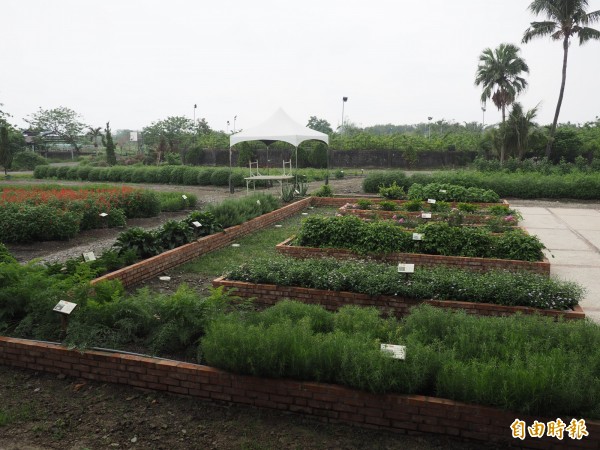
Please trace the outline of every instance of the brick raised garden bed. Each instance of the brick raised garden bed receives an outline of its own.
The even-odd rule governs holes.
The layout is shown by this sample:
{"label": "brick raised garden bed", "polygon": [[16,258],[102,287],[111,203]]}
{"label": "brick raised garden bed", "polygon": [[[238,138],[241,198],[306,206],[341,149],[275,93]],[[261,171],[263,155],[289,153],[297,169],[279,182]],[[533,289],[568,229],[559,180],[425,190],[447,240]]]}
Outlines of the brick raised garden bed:
{"label": "brick raised garden bed", "polygon": [[565,311],[545,310],[520,306],[507,306],[485,303],[478,303],[448,300],[420,300],[398,296],[372,295],[350,292],[342,292],[292,286],[284,286],[269,284],[259,284],[240,281],[228,280],[221,276],[211,282],[214,287],[224,286],[228,289],[235,289],[234,295],[244,298],[255,298],[253,304],[265,308],[275,305],[279,301],[286,298],[297,300],[304,303],[321,305],[332,312],[346,305],[352,305],[364,307],[374,306],[384,311],[393,313],[396,317],[401,317],[409,313],[411,307],[424,303],[441,308],[460,309],[464,310],[469,314],[484,316],[505,316],[517,313],[528,314],[538,313],[545,316],[556,317],[562,316],[566,319],[585,319],[585,314],[582,308],[578,305],[572,310]]}
{"label": "brick raised garden bed", "polygon": [[[585,420],[589,435],[580,440],[570,439],[566,433],[563,441],[551,437],[516,439],[512,437],[510,426],[517,417],[529,426],[535,421],[548,422],[557,418],[534,417],[495,408],[418,395],[373,394],[336,385],[285,379],[268,379],[234,374],[202,365],[131,355],[97,351],[82,352],[68,349],[59,345],[12,338],[0,337],[0,364],[32,370],[60,374],[83,379],[114,383],[190,396],[204,400],[246,405],[283,411],[311,417],[330,423],[350,423],[358,426],[412,434],[424,433],[453,436],[485,443],[492,442],[502,445],[536,449],[560,449],[569,448],[600,449],[600,421]],[[569,425],[572,418],[563,416],[562,421]]]}
{"label": "brick raised garden bed", "polygon": [[[359,199],[370,200],[374,203],[378,203],[382,201],[391,201],[380,196],[358,196],[354,197],[312,197],[312,206],[324,206],[341,207],[348,203],[355,204]],[[501,200],[501,202],[495,203],[470,203],[481,208],[485,208],[491,206],[496,206],[500,205],[510,207],[508,200]],[[400,205],[407,202],[407,200],[390,200]],[[456,207],[459,202],[448,202],[452,207]]]}
{"label": "brick raised garden bed", "polygon": [[[526,271],[550,276],[550,263],[546,257],[543,261],[536,262],[501,259],[434,255],[413,253],[391,253],[383,255],[369,255],[368,259],[396,263],[408,263],[426,267],[444,266],[476,271],[486,271],[496,269],[508,270],[513,272]],[[276,246],[277,253],[296,258],[323,258],[327,257],[339,259],[357,259],[362,257],[356,253],[346,249],[305,247],[290,245],[295,237],[291,237]]]}

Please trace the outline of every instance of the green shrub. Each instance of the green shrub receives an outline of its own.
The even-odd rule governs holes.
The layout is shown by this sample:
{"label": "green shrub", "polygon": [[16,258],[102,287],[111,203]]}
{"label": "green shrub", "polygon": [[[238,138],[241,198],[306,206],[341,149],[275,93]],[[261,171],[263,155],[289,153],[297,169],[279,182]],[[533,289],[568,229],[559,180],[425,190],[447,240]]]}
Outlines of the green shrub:
{"label": "green shrub", "polygon": [[327,184],[328,185],[323,185],[316,191],[312,194],[313,196],[318,197],[333,197],[333,192],[331,187]]}
{"label": "green shrub", "polygon": [[197,196],[193,194],[188,193],[184,194],[180,192],[158,192],[157,195],[159,199],[160,203],[160,211],[178,211],[186,209],[195,207],[197,203]]}
{"label": "green shrub", "polygon": [[166,165],[164,166],[159,167],[156,179],[156,183],[167,184],[170,182],[171,178],[171,173],[175,167],[175,166]]}
{"label": "green shrub", "polygon": [[197,185],[198,171],[196,168],[192,167],[185,167],[184,170],[182,178],[182,183],[186,185]]}
{"label": "green shrub", "polygon": [[363,190],[367,193],[378,193],[381,187],[389,187],[395,184],[400,187],[407,189],[410,185],[406,176],[403,172],[387,172],[375,171],[368,174],[363,181]]}
{"label": "green shrub", "polygon": [[70,168],[69,166],[58,166],[56,174],[57,178],[63,180],[67,178],[67,174]]}
{"label": "green shrub", "polygon": [[23,151],[14,153],[11,166],[12,170],[33,170],[37,167],[40,166],[48,165],[48,161],[43,157],[33,152],[27,151]]}
{"label": "green shrub", "polygon": [[213,170],[211,169],[200,169],[202,170],[198,171],[197,178],[197,184],[201,186],[204,186],[209,185],[213,182],[211,181]]}
{"label": "green shrub", "polygon": [[[223,226],[217,222],[215,216],[211,212],[205,211],[193,211],[183,220],[194,232],[194,233],[197,238],[209,235],[223,230]],[[195,225],[194,222],[200,224],[199,226]]]}
{"label": "green shrub", "polygon": [[445,201],[462,202],[475,202],[496,203],[500,200],[498,194],[490,190],[486,190],[473,187],[466,188],[459,185],[453,185],[445,183],[431,183],[426,185],[422,185],[418,183],[413,183],[409,189],[408,194],[408,198],[414,200],[423,200],[433,199]]}
{"label": "green shrub", "polygon": [[395,200],[403,199],[407,196],[403,188],[403,187],[397,185],[395,180],[389,187],[381,186],[379,189],[379,194],[384,197],[388,199]]}
{"label": "green shrub", "polygon": [[169,183],[171,184],[175,184],[179,185],[184,184],[183,181],[183,177],[186,170],[185,166],[180,165],[178,166],[173,168],[170,175],[170,179]]}
{"label": "green shrub", "polygon": [[211,175],[211,184],[217,186],[229,186],[229,179],[230,173],[229,169],[215,169]]}
{"label": "green shrub", "polygon": [[126,252],[133,251],[139,259],[144,259],[158,254],[162,252],[159,239],[157,233],[152,231],[148,231],[138,227],[133,227],[119,234],[114,245],[120,256]]}
{"label": "green shrub", "polygon": [[370,200],[364,199],[360,199],[357,201],[357,205],[358,209],[365,210],[367,210],[371,208],[372,203]]}
{"label": "green shrub", "polygon": [[190,226],[185,222],[183,221],[167,220],[157,232],[158,240],[158,245],[165,250],[173,249],[191,242],[194,238],[194,232]]}
{"label": "green shrub", "polygon": [[402,204],[402,209],[403,209],[409,212],[415,212],[420,211],[422,210],[424,206],[422,201],[417,199],[418,200],[409,200]]}
{"label": "green shrub", "polygon": [[388,211],[395,211],[399,209],[399,205],[392,201],[382,201],[378,203],[378,205],[381,210]]}
{"label": "green shrub", "polygon": [[478,210],[478,206],[470,203],[458,203],[456,208],[460,211],[467,213],[474,213]]}
{"label": "green shrub", "polygon": [[87,180],[89,174],[92,169],[90,166],[84,166],[80,165],[79,167],[78,165],[78,171],[77,176],[82,180]]}
{"label": "green shrub", "polygon": [[51,240],[66,240],[75,236],[79,230],[80,222],[82,218],[80,214],[45,204],[35,205],[7,203],[0,208],[0,236],[3,243],[15,242],[24,243]]}
{"label": "green shrub", "polygon": [[5,263],[16,263],[17,261],[8,250],[5,245],[0,242],[0,264]]}
{"label": "green shrub", "polygon": [[273,211],[279,207],[279,201],[272,196],[264,194],[256,194],[238,199],[227,199],[217,205],[209,205],[205,210],[214,216],[214,220],[224,228],[237,225],[265,213]]}
{"label": "green shrub", "polygon": [[35,167],[34,172],[34,178],[39,179],[47,178],[47,175],[49,167],[48,165],[39,165]]}

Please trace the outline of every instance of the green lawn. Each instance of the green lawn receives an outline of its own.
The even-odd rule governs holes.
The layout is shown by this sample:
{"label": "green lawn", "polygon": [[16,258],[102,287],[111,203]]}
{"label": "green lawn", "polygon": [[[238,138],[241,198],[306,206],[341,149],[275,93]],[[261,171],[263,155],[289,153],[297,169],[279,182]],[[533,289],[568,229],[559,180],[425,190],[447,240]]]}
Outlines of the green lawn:
{"label": "green lawn", "polygon": [[[300,228],[301,220],[307,216],[298,214],[281,222],[282,227],[272,226],[238,240],[240,247],[229,246],[207,254],[189,263],[180,266],[176,271],[180,273],[196,273],[202,275],[214,277],[220,276],[229,268],[257,258],[276,254],[275,246],[297,232]],[[335,216],[337,208],[316,208],[306,210],[309,216],[317,215],[322,216]]]}

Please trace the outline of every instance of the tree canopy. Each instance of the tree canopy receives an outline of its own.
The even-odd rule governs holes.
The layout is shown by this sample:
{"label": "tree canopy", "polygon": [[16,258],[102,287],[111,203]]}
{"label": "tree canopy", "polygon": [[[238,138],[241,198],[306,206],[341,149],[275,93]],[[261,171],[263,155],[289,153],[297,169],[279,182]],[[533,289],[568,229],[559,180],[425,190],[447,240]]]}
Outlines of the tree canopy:
{"label": "tree canopy", "polygon": [[334,133],[330,123],[324,119],[320,119],[315,116],[311,116],[308,121],[307,127],[320,132],[328,134]]}
{"label": "tree canopy", "polygon": [[78,153],[80,149],[80,143],[85,135],[84,131],[88,126],[81,121],[80,115],[73,110],[62,106],[57,108],[47,110],[40,108],[28,118],[24,119],[30,126],[32,130],[39,132],[48,132],[57,136],[65,142],[73,147],[74,151]]}
{"label": "tree canopy", "polygon": [[588,0],[534,0],[528,7],[533,14],[546,16],[547,20],[540,22],[531,22],[530,26],[524,33],[522,42],[527,43],[534,38],[547,36],[556,41],[562,41],[563,47],[563,59],[561,84],[555,113],[546,149],[546,157],[550,158],[559,116],[565,90],[568,53],[571,38],[577,36],[581,45],[590,40],[600,40],[600,31],[587,26],[596,22],[600,19],[600,10],[587,13]]}

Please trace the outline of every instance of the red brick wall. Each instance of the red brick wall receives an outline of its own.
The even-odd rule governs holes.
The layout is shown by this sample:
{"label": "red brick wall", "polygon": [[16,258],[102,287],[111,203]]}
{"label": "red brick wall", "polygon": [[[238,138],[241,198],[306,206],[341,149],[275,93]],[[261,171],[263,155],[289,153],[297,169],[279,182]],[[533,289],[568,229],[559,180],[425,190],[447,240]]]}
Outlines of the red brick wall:
{"label": "red brick wall", "polygon": [[283,207],[274,211],[250,220],[240,225],[228,228],[225,231],[204,237],[196,241],[165,252],[132,265],[110,273],[93,280],[92,284],[105,280],[120,279],[125,286],[131,286],[153,277],[157,276],[167,270],[192,260],[208,252],[227,246],[242,237],[259,230],[265,228],[296,214],[310,205],[311,198],[306,198]]}
{"label": "red brick wall", "polygon": [[547,316],[554,317],[562,316],[567,319],[585,319],[585,314],[582,308],[577,305],[573,311],[542,310],[528,307],[511,306],[448,300],[418,300],[396,296],[386,296],[382,295],[372,296],[367,294],[348,292],[342,292],[290,286],[283,286],[268,284],[259,284],[228,280],[220,277],[212,281],[213,287],[224,286],[228,289],[235,288],[235,295],[245,298],[255,298],[253,304],[262,307],[271,307],[282,299],[292,299],[311,304],[319,304],[331,311],[335,311],[344,305],[352,305],[364,307],[373,306],[392,313],[397,317],[401,317],[409,313],[410,308],[422,303],[426,303],[437,307],[464,310],[469,314],[485,316],[505,316],[517,313],[530,314],[536,313]]}
{"label": "red brick wall", "polygon": [[[438,434],[485,442],[496,442],[507,446],[511,444],[534,449],[563,449],[567,448],[600,449],[600,422],[585,420],[589,436],[579,441],[564,437],[563,441],[553,438],[527,438],[522,442],[511,437],[510,425],[517,417],[530,425],[536,420],[547,422],[556,418],[531,417],[494,408],[417,395],[372,394],[340,386],[286,379],[267,379],[233,374],[206,366],[147,357],[95,351],[80,352],[56,345],[11,338],[0,337],[0,364],[38,371],[61,373],[72,377],[114,383],[196,397],[200,399],[246,405],[295,413],[334,423],[343,422],[365,427],[412,434],[419,433]],[[572,417],[560,417],[567,425]]]}
{"label": "red brick wall", "polygon": [[[385,255],[369,256],[374,260],[396,263],[408,263],[426,267],[445,266],[477,271],[485,271],[495,269],[502,269],[512,271],[526,271],[550,276],[550,263],[546,258],[540,262],[534,262],[486,258],[462,257],[406,253],[393,253]],[[290,238],[276,246],[276,250],[281,254],[292,257],[303,258],[331,257],[341,259],[355,259],[359,257],[356,253],[344,249],[303,247],[288,245],[293,238]]]}
{"label": "red brick wall", "polygon": [[[421,212],[394,211],[374,210],[346,209],[341,207],[339,209],[339,214],[344,215],[353,215],[361,218],[368,219],[376,218],[383,219],[392,219],[394,215],[409,217],[417,219],[421,218]],[[472,225],[475,224],[483,224],[490,219],[490,216],[471,214],[467,214],[463,216],[463,223]],[[432,215],[432,219],[424,219],[427,220],[439,220],[439,214],[433,213]],[[517,221],[513,222],[517,224]]]}

